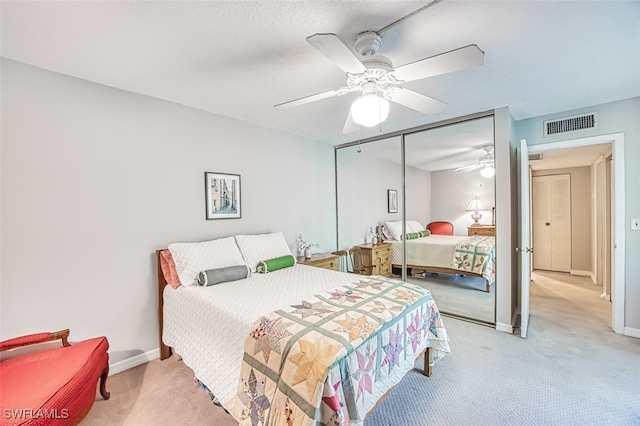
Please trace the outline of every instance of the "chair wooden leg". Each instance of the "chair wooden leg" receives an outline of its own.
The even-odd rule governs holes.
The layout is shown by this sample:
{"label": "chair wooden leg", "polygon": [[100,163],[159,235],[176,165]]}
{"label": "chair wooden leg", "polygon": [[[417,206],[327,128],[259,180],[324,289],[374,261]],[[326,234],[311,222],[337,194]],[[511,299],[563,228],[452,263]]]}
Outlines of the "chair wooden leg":
{"label": "chair wooden leg", "polygon": [[108,376],[109,368],[108,364],[103,371],[101,376],[100,379],[100,393],[103,398],[103,399],[108,400],[110,397],[110,392],[107,392],[106,387],[106,383]]}

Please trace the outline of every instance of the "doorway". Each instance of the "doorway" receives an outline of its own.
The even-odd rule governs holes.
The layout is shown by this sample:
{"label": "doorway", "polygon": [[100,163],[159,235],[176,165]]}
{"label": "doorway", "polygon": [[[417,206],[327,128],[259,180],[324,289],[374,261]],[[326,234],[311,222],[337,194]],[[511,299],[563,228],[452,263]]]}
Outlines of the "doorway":
{"label": "doorway", "polygon": [[537,269],[562,272],[571,272],[572,266],[572,198],[571,173],[565,173],[557,174],[553,172],[533,173],[532,182],[531,222],[532,230],[532,244],[536,249],[533,254],[533,269]]}
{"label": "doorway", "polygon": [[[613,134],[572,140],[553,143],[536,145],[529,147],[529,154],[547,153],[551,154],[556,151],[572,148],[588,147],[605,144],[609,146],[612,154],[613,162],[611,177],[611,192],[612,199],[610,211],[610,225],[611,257],[608,272],[611,284],[611,297],[612,301],[611,326],[613,331],[620,334],[624,334],[624,169],[622,161],[615,161],[616,158],[620,158],[624,148],[624,134]],[[607,259],[601,262],[601,270],[607,270]],[[592,266],[589,275],[593,274],[595,282],[597,270]],[[596,229],[592,223],[591,230]],[[596,235],[592,239],[596,241]],[[596,247],[594,242],[592,248]],[[592,161],[592,165],[596,162]]]}

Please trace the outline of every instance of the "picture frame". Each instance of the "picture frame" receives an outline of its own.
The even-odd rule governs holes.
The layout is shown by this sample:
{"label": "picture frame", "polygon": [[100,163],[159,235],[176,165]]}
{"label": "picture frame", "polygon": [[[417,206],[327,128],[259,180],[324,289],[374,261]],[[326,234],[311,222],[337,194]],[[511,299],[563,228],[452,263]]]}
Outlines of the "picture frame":
{"label": "picture frame", "polygon": [[241,180],[240,175],[214,172],[205,172],[205,207],[207,220],[224,219],[232,219],[241,218]]}
{"label": "picture frame", "polygon": [[397,213],[398,211],[398,203],[397,190],[388,189],[387,191],[388,205],[388,213]]}

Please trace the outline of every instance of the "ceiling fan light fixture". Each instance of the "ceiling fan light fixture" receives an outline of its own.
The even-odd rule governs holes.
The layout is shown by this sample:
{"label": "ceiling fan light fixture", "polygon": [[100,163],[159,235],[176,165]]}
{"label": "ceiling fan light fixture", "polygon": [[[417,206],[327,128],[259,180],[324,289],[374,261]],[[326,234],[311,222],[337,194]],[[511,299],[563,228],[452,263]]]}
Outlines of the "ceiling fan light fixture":
{"label": "ceiling fan light fixture", "polygon": [[482,176],[486,178],[490,178],[494,176],[495,174],[495,168],[492,166],[494,165],[485,165],[481,170],[480,172]]}
{"label": "ceiling fan light fixture", "polygon": [[373,127],[383,122],[388,118],[389,110],[389,102],[375,93],[368,93],[361,96],[354,101],[351,107],[351,114],[354,121],[358,124],[367,127]]}

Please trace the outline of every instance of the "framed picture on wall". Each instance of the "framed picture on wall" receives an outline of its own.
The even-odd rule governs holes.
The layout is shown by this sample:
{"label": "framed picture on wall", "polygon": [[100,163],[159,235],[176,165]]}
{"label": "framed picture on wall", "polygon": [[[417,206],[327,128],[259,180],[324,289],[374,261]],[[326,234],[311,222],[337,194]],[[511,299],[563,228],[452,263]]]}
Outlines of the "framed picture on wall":
{"label": "framed picture on wall", "polygon": [[205,182],[206,220],[217,219],[224,219],[241,218],[241,196],[240,175],[208,172],[205,172]]}
{"label": "framed picture on wall", "polygon": [[397,213],[398,211],[398,203],[397,190],[395,190],[389,189],[388,191],[387,189],[388,201],[388,213]]}

